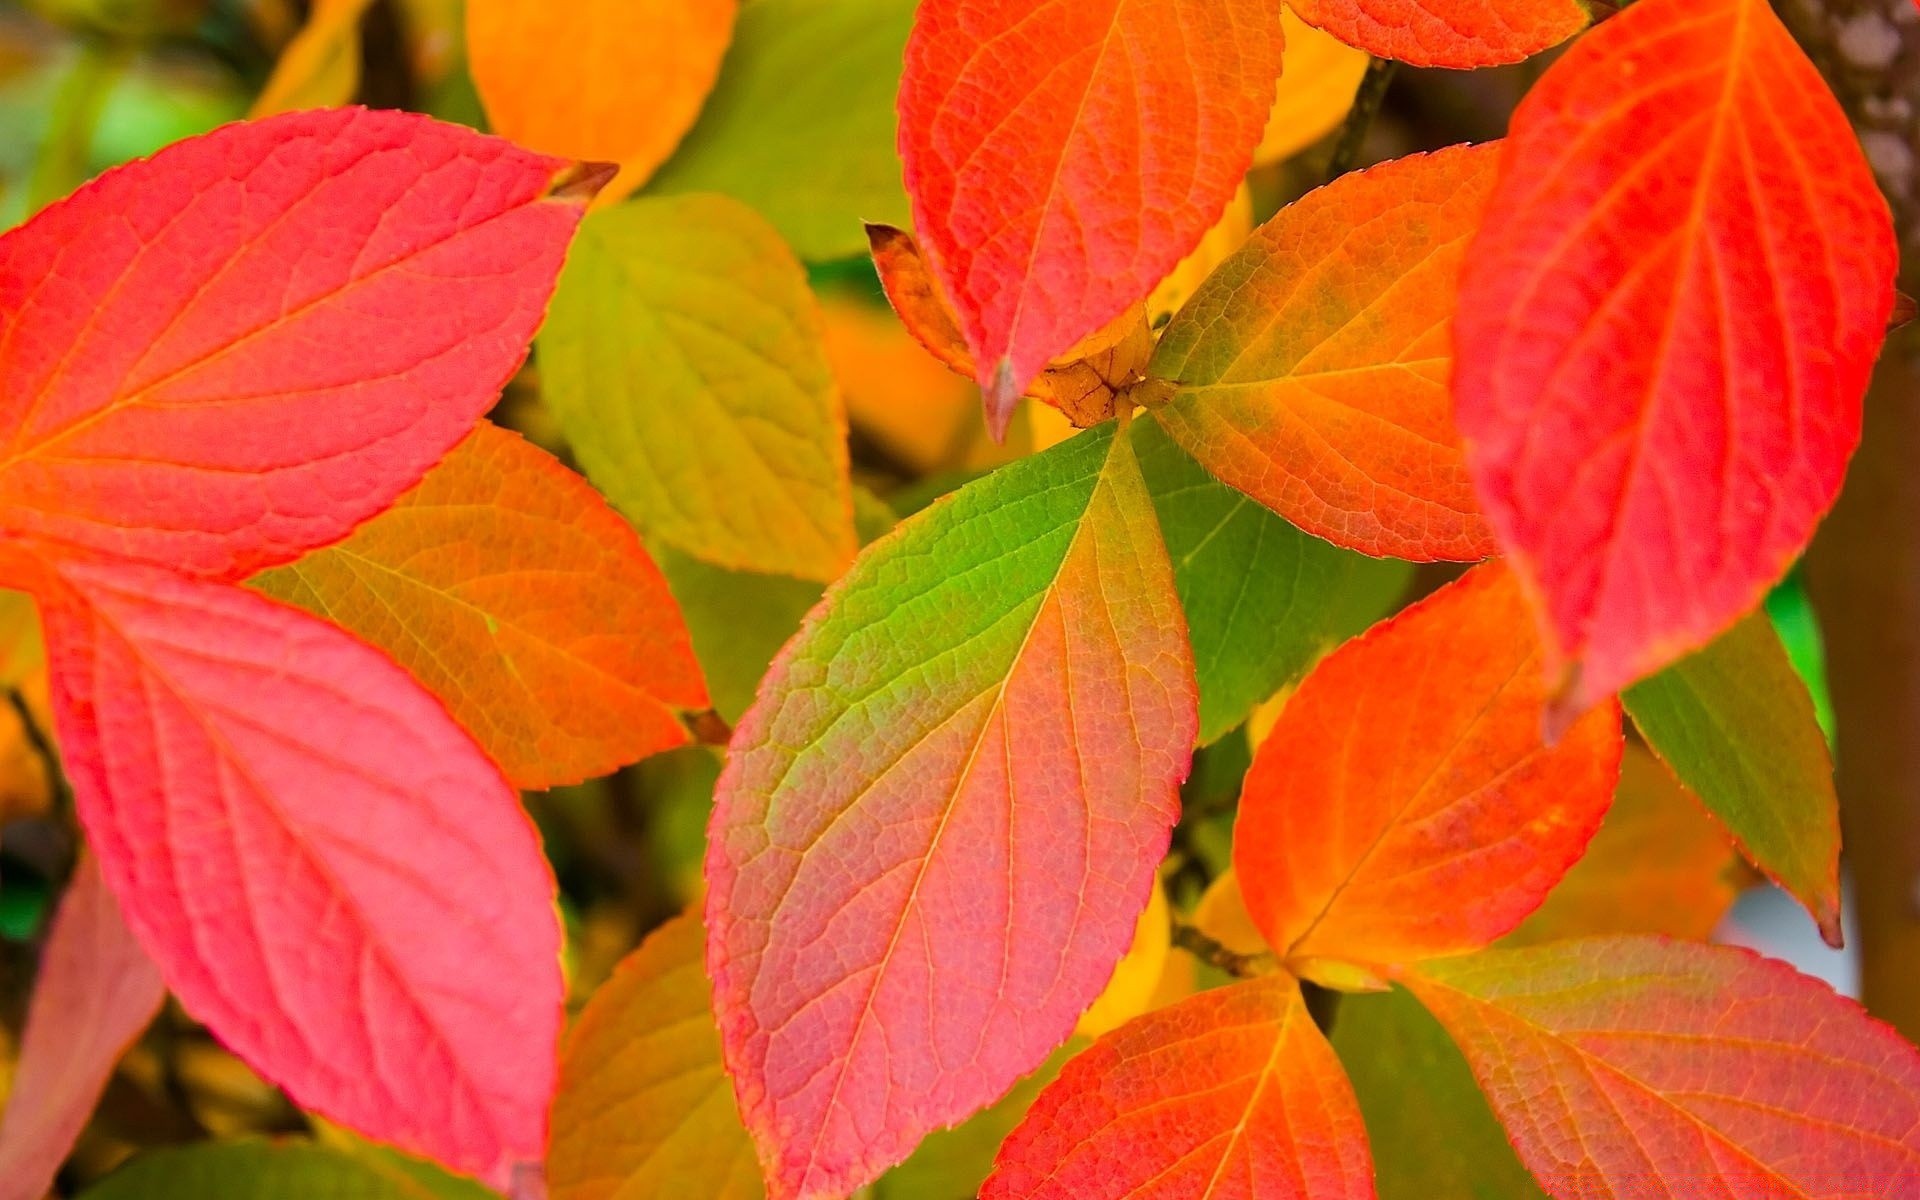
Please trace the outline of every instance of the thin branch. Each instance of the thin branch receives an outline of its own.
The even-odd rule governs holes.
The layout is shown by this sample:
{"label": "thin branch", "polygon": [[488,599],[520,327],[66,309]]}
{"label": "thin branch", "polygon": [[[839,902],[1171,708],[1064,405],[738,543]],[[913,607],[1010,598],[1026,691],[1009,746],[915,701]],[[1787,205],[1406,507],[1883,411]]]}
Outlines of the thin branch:
{"label": "thin branch", "polygon": [[1325,179],[1329,182],[1352,170],[1359,161],[1368,132],[1382,106],[1398,65],[1394,60],[1373,57],[1360,83],[1353,103],[1328,162]]}
{"label": "thin branch", "polygon": [[1191,925],[1175,922],[1172,932],[1172,944],[1230,975],[1241,978],[1250,978],[1272,972],[1276,965],[1273,957],[1270,953],[1240,954]]}
{"label": "thin branch", "polygon": [[19,688],[9,688],[6,693],[8,702],[17,717],[29,746],[43,763],[54,807],[61,812],[70,809],[72,798],[71,787],[64,773],[58,752],[47,733],[40,726]]}

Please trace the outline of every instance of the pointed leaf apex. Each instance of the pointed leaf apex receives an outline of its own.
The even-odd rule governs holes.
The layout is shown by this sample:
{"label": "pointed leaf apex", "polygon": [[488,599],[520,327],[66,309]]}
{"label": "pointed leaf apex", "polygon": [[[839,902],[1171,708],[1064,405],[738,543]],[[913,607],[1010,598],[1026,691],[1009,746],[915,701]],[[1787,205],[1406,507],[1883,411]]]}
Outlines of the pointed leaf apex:
{"label": "pointed leaf apex", "polygon": [[1024,390],[1016,383],[1010,359],[1002,358],[996,368],[991,381],[983,390],[983,399],[989,431],[996,443],[1004,443],[1016,405]]}
{"label": "pointed leaf apex", "polygon": [[575,162],[555,176],[550,192],[551,199],[587,207],[620,171],[618,164],[602,162]]}

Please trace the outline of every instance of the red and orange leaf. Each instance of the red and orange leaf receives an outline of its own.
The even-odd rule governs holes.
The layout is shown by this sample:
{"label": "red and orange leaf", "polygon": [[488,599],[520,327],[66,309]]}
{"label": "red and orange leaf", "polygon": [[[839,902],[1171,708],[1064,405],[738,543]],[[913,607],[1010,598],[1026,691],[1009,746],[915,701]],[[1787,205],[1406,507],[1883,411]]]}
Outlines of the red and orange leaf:
{"label": "red and orange leaf", "polygon": [[133,564],[71,559],[52,561],[34,582],[43,604],[56,725],[82,821],[128,922],[190,1013],[300,1104],[379,1139],[500,1180],[514,1162],[540,1159],[563,999],[552,878],[518,797],[445,709],[388,659],[327,624],[250,592]]}
{"label": "red and orange leaf", "polygon": [[685,625],[663,577],[631,528],[584,480],[518,435],[484,422],[415,488],[345,541],[260,576],[253,583],[263,591],[324,616],[387,652],[444,702],[519,788],[546,788],[599,775],[689,740],[677,713],[705,709],[709,702]]}
{"label": "red and orange leaf", "polygon": [[1618,775],[1622,738],[1618,705],[1611,702],[1585,715],[1551,748],[1541,741],[1545,694],[1523,596],[1509,571],[1490,563],[1335,651],[1295,690],[1248,772],[1234,836],[1234,868],[1252,919],[1280,954],[1311,973],[1317,960],[1371,965],[1423,959],[1480,948],[1518,925],[1580,856],[1608,808]]}
{"label": "red and orange leaf", "polygon": [[1003,1145],[982,1200],[1373,1200],[1372,1166],[1361,1113],[1341,1066],[1306,1008],[1297,983],[1286,975],[1270,975],[1199,994],[1130,1022],[1070,1061]]}
{"label": "red and orange leaf", "polygon": [[941,289],[955,307],[995,431],[1004,431],[1016,400],[1048,362],[1146,296],[1219,219],[1251,161],[1275,96],[1283,41],[1275,4],[1251,0],[926,0],[917,11],[899,95],[900,149],[917,232]]}
{"label": "red and orange leaf", "polygon": [[1482,235],[1473,242],[1462,273],[1455,382],[1457,416],[1482,508],[1529,591],[1548,639],[1546,665],[1574,712],[1696,649],[1754,606],[1800,551],[1834,498],[1860,431],[1862,394],[1888,321],[1896,253],[1888,209],[1841,108],[1765,0],[1642,0],[1587,35],[1550,69],[1517,111]]}
{"label": "red and orange leaf", "polygon": [[1149,366],[1151,375],[1178,385],[1173,399],[1153,412],[1166,430],[1210,472],[1310,533],[1363,553],[1419,560],[1474,560],[1492,555],[1496,545],[1477,508],[1453,419],[1448,385],[1456,277],[1493,183],[1498,147],[1487,145],[1409,156],[1336,181],[1284,209],[1218,268],[1168,326]]}
{"label": "red and orange leaf", "polygon": [[778,657],[736,733],[718,789],[707,858],[709,962],[727,1062],[776,1200],[846,1195],[902,1159],[931,1128],[953,1124],[991,1102],[1065,1040],[1130,944],[1169,838],[1197,727],[1193,669],[1170,567],[1131,446],[1110,424],[1004,468],[907,521],[866,550]]}
{"label": "red and orange leaf", "polygon": [[326,109],[226,127],[110,172],[0,239],[0,530],[232,580],[335,540],[389,504],[465,435],[518,366],[545,306],[591,180],[554,190],[567,164],[415,114]]}
{"label": "red and orange leaf", "polygon": [[1524,1163],[1556,1197],[1714,1196],[1841,1200],[1920,1195],[1920,1052],[1829,987],[1745,950],[1636,938],[1600,938],[1485,954],[1421,967],[1403,980],[1459,1043]]}
{"label": "red and orange leaf", "polygon": [[501,135],[542,150],[582,160],[619,163],[621,171],[607,189],[610,200],[635,190],[667,159],[694,122],[715,82],[734,27],[737,0],[466,0],[467,40],[471,73],[493,129]]}
{"label": "red and orange leaf", "polygon": [[37,1200],[46,1195],[59,1168],[88,1119],[121,1054],[155,1016],[166,994],[159,972],[129,932],[93,858],[80,862],[49,931],[4,1114],[0,1114],[0,1200]]}
{"label": "red and orange leaf", "polygon": [[1560,43],[1586,27],[1592,17],[1582,0],[1288,0],[1289,7],[1311,24],[1370,54],[1421,66],[1465,69],[1516,62]]}

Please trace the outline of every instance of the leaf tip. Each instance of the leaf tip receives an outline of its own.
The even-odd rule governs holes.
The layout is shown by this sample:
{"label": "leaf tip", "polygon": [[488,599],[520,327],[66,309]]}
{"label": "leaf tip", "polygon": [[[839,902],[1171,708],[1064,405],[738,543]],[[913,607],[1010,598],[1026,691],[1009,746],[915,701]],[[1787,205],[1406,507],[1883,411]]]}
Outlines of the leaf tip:
{"label": "leaf tip", "polygon": [[1902,291],[1896,290],[1894,294],[1894,300],[1887,327],[1889,333],[1896,331],[1913,321],[1920,313],[1920,303],[1912,296]]}
{"label": "leaf tip", "polygon": [[989,431],[996,443],[1004,443],[1015,407],[1022,394],[1022,388],[1016,383],[1010,359],[1002,358],[996,367],[990,383],[983,389],[983,398]]}
{"label": "leaf tip", "polygon": [[616,164],[601,162],[584,161],[573,163],[555,176],[549,192],[552,199],[586,208],[615,177],[621,168]]}

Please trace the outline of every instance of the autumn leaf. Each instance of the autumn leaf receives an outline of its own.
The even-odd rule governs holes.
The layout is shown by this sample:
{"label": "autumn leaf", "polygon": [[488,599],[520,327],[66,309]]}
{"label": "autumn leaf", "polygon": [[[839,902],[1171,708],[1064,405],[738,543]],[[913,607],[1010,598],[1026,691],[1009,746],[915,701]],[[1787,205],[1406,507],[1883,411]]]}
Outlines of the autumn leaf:
{"label": "autumn leaf", "polygon": [[1050,360],[1145,297],[1220,217],[1252,159],[1280,74],[1281,33],[1272,5],[1255,0],[1107,0],[1084,4],[999,0],[924,0],[917,12],[899,95],[900,150],[917,230],[939,285],[956,309],[997,436],[1008,427],[1014,402]]}
{"label": "autumn leaf", "polygon": [[1342,178],[1282,210],[1214,273],[1166,329],[1149,373],[1178,384],[1173,400],[1153,412],[1165,429],[1210,472],[1315,535],[1360,552],[1418,560],[1486,558],[1495,546],[1477,509],[1451,414],[1449,333],[1455,305],[1453,284],[1492,183],[1498,148],[1484,145],[1413,156]]}
{"label": "autumn leaf", "polygon": [[283,50],[268,81],[252,107],[251,116],[262,117],[317,107],[343,105],[352,101],[359,87],[361,44],[359,26],[372,0],[315,0],[306,24]]}
{"label": "autumn leaf", "polygon": [[797,261],[765,222],[742,204],[719,196],[644,198],[592,215],[583,225],[538,343],[544,390],[588,476],[650,536],[715,565],[826,581],[838,576],[856,550],[848,473],[845,415],[823,347],[821,318]]}
{"label": "autumn leaf", "polygon": [[129,932],[93,858],[85,856],[78,866],[52,923],[42,954],[20,1053],[0,1123],[0,1200],[38,1200],[49,1192],[57,1172],[88,1119],[120,1056],[159,1011],[166,992],[158,971]]}
{"label": "autumn leaf", "polygon": [[1282,10],[1280,19],[1285,41],[1285,66],[1262,140],[1254,155],[1255,164],[1269,164],[1289,158],[1336,130],[1347,117],[1370,60],[1370,55],[1301,20],[1291,5]]}
{"label": "autumn leaf", "polygon": [[1748,860],[1805,904],[1830,945],[1841,945],[1839,864],[1840,822],[1831,758],[1809,694],[1787,655],[1764,608],[1746,617],[1708,646],[1628,690],[1621,699],[1647,743],[1725,827]]}
{"label": "autumn leaf", "polygon": [[517,142],[580,160],[618,163],[621,171],[606,189],[608,199],[624,196],[643,183],[670,154],[695,119],[718,74],[732,32],[737,0],[575,0],[554,4],[512,0],[466,0],[467,42],[470,69],[493,130]]}
{"label": "autumn leaf", "polygon": [[1201,743],[1210,744],[1244,721],[1255,705],[1302,676],[1323,654],[1386,614],[1405,590],[1412,570],[1402,562],[1365,558],[1306,535],[1244,495],[1213,480],[1152,421],[1140,421],[1130,430],[1144,479],[1152,495],[1174,571],[1183,612],[1187,615],[1199,691]]}
{"label": "autumn leaf", "polygon": [[1368,53],[1426,67],[1471,68],[1515,62],[1566,40],[1590,23],[1588,8],[1578,0],[1288,0],[1289,6],[1307,22]]}
{"label": "autumn leaf", "polygon": [[656,929],[595,994],[566,1039],[553,1111],[554,1138],[547,1159],[547,1183],[553,1200],[640,1200],[645,1197],[697,1196],[705,1200],[759,1200],[764,1194],[759,1168],[724,1071],[704,967],[705,934],[696,914],[685,914]]}
{"label": "autumn leaf", "polygon": [[739,724],[718,790],[707,865],[709,957],[727,1062],[775,1198],[843,1195],[903,1158],[928,1129],[954,1123],[991,1101],[1065,1039],[1130,942],[1169,834],[1196,727],[1191,668],[1172,576],[1129,442],[1108,426],[998,471],[911,519],[864,552],[774,663],[754,706]]}
{"label": "autumn leaf", "polygon": [[894,101],[916,0],[754,0],[743,7],[719,79],[695,126],[649,186],[658,195],[717,191],[745,202],[762,214],[802,258],[816,262],[848,257],[864,248],[863,221],[906,224],[907,206],[896,155]]}
{"label": "autumn leaf", "polygon": [[1840,106],[1764,0],[1642,0],[1594,29],[1549,69],[1515,114],[1485,225],[1462,267],[1454,392],[1476,491],[1499,540],[1534,600],[1547,640],[1546,669],[1563,697],[1555,713],[1575,713],[1702,645],[1753,608],[1801,550],[1835,495],[1860,431],[1860,400],[1888,320],[1896,253],[1888,210]]}
{"label": "autumn leaf", "polygon": [[136,564],[66,558],[46,564],[35,581],[46,629],[57,730],[82,821],[129,923],[188,1009],[303,1106],[460,1167],[501,1177],[512,1162],[540,1156],[562,993],[552,879],[517,797],[470,738],[397,665],[329,625],[251,593]]}
{"label": "autumn leaf", "polygon": [[389,653],[447,705],[519,788],[545,788],[594,777],[689,740],[678,712],[704,710],[709,704],[691,643],[667,584],[629,526],[579,477],[517,435],[484,422],[415,488],[345,541],[254,579],[254,586],[335,622]]}
{"label": "autumn leaf", "polygon": [[1623,758],[1620,784],[1609,812],[1585,854],[1547,896],[1545,903],[1503,942],[1510,947],[1601,934],[1648,933],[1704,941],[1710,938],[1739,895],[1743,872],[1725,829],[1702,810],[1697,799],[1643,748],[1629,744]]}
{"label": "autumn leaf", "polygon": [[993,1174],[980,1193],[982,1200],[1066,1200],[1094,1195],[1109,1200],[1173,1200],[1177,1197],[1281,1196],[1303,1200],[1373,1200],[1372,1169],[1360,1113],[1337,1059],[1313,1023],[1293,978],[1274,974],[1198,995],[1124,1025],[1069,1062],[1003,1146]]}
{"label": "autumn leaf", "polygon": [[1523,598],[1512,576],[1497,564],[1484,566],[1326,657],[1291,696],[1248,773],[1234,834],[1234,867],[1249,911],[1271,945],[1301,970],[1344,986],[1347,979],[1326,974],[1316,960],[1367,965],[1428,958],[1479,948],[1518,925],[1581,854],[1607,810],[1617,777],[1621,743],[1618,707],[1606,704],[1583,717],[1553,747],[1542,744],[1540,726],[1545,696]]}
{"label": "autumn leaf", "polygon": [[465,435],[519,365],[592,182],[576,178],[555,190],[567,164],[413,114],[326,109],[226,127],[107,174],[0,239],[0,437],[0,533],[99,551],[204,577],[237,580],[339,538],[390,503]]}
{"label": "autumn leaf", "polygon": [[1458,1042],[1525,1164],[1554,1195],[1640,1195],[1653,1180],[1675,1195],[1788,1196],[1824,1200],[1910,1195],[1920,1186],[1920,1055],[1892,1031],[1819,982],[1743,950],[1636,938],[1604,938],[1486,954],[1423,966],[1403,980]]}

